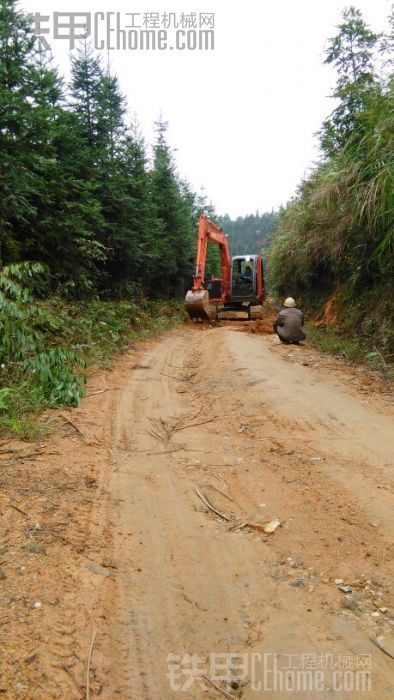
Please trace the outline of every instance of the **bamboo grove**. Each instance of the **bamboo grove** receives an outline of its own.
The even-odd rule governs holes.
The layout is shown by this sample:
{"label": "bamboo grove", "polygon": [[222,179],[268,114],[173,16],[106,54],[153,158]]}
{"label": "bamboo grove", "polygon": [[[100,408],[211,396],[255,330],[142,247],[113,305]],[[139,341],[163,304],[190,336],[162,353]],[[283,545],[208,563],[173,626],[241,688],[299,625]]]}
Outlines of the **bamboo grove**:
{"label": "bamboo grove", "polygon": [[337,81],[333,96],[336,106],[319,131],[321,159],[310,175],[301,182],[296,196],[281,213],[280,222],[275,234],[270,257],[271,281],[280,294],[290,293],[301,298],[306,305],[320,311],[329,298],[335,305],[336,322],[346,330],[356,330],[359,335],[372,336],[388,355],[394,353],[393,323],[394,235],[394,12],[389,19],[391,33],[378,35],[369,30],[358,10],[350,6],[344,13],[337,35],[329,41],[324,62],[336,68]]}

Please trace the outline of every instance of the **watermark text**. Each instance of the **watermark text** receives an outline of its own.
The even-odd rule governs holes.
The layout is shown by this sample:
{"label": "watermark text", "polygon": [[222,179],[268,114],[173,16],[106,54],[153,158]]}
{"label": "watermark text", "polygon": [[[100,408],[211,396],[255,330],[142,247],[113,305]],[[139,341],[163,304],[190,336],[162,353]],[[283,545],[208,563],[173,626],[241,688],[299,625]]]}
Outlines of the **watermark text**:
{"label": "watermark text", "polygon": [[126,13],[116,12],[55,12],[51,15],[45,15],[38,12],[28,15],[34,34],[45,50],[49,49],[51,40],[60,40],[68,42],[69,49],[73,50],[80,40],[89,39],[96,50],[162,51],[167,50],[186,51],[206,51],[213,50],[215,46],[215,13],[192,12],[188,13],[164,12],[130,12]]}

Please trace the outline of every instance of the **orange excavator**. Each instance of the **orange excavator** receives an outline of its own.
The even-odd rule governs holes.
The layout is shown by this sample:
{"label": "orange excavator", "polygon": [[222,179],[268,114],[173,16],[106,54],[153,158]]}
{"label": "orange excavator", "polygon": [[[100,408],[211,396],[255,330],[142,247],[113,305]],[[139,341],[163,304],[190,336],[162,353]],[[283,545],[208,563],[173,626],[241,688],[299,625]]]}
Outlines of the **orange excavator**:
{"label": "orange excavator", "polygon": [[[228,241],[228,236],[204,214],[199,219],[197,238],[197,247],[196,266],[193,281],[193,288],[187,292],[185,299],[185,308],[190,318],[210,320],[214,314],[218,317],[220,313],[229,311],[246,312],[249,319],[261,316],[261,305],[266,298],[262,256],[256,255],[248,255],[231,257]],[[219,246],[221,261],[221,278],[205,279],[205,271],[208,245],[209,241]]]}

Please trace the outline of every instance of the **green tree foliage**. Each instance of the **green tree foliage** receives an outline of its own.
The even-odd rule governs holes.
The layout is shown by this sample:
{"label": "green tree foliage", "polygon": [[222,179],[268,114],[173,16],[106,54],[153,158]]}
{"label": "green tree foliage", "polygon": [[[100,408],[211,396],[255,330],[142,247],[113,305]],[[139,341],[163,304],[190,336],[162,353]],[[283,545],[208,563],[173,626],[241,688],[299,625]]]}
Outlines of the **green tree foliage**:
{"label": "green tree foliage", "polygon": [[196,239],[193,201],[187,188],[177,175],[173,154],[166,138],[167,124],[160,119],[156,124],[157,138],[154,148],[154,166],[151,175],[151,185],[153,202],[160,226],[159,235],[156,244],[156,292],[160,295],[171,296],[183,293],[186,284],[192,273]]}
{"label": "green tree foliage", "polygon": [[325,63],[334,66],[337,72],[337,83],[333,95],[340,102],[331,115],[323,124],[321,132],[321,145],[324,152],[329,156],[334,155],[346,142],[349,137],[353,135],[355,130],[362,130],[363,122],[363,114],[371,99],[379,89],[379,84],[375,79],[375,74],[373,62],[373,50],[377,43],[378,36],[369,30],[359,10],[352,6],[344,10],[343,21],[339,26],[338,34],[330,39],[326,54]]}
{"label": "green tree foliage", "polygon": [[100,220],[100,206],[92,195],[91,187],[80,174],[82,154],[78,122],[74,114],[64,111],[62,95],[62,84],[48,57],[36,43],[26,20],[16,9],[14,1],[8,0],[0,6],[0,223],[3,259],[7,262],[27,259],[45,262],[50,266],[53,287],[67,279],[79,293],[93,286],[89,282],[96,257],[103,255],[93,233]]}
{"label": "green tree foliage", "polygon": [[113,297],[141,290],[154,296],[183,294],[192,274],[195,247],[196,195],[178,176],[173,154],[166,138],[166,127],[162,122],[158,127],[153,166],[149,166],[146,146],[136,126],[127,122],[127,106],[116,77],[102,63],[86,40],[72,58],[71,83],[66,97],[63,83],[51,63],[51,58],[36,40],[25,17],[17,8],[16,0],[3,0],[0,6],[0,257],[5,264],[25,260],[42,262],[50,268],[49,287],[67,297],[79,297],[96,294]]}
{"label": "green tree foliage", "polygon": [[98,138],[100,130],[99,123],[99,87],[102,83],[103,76],[102,67],[99,58],[95,56],[92,48],[89,43],[85,40],[83,44],[72,58],[71,65],[72,75],[71,90],[73,110],[78,117],[85,142],[85,146],[98,147]]}
{"label": "green tree foliage", "polygon": [[260,214],[257,210],[256,214],[252,214],[232,220],[227,214],[218,218],[219,224],[228,235],[231,248],[232,255],[255,254],[266,253],[272,238],[272,233],[278,222],[278,213],[273,211]]}
{"label": "green tree foliage", "polygon": [[386,83],[385,77],[387,76],[389,80],[391,79],[394,71],[394,2],[391,7],[391,11],[388,20],[388,31],[381,34],[379,44],[379,52],[383,59],[383,67],[386,71],[381,80]]}
{"label": "green tree foliage", "polygon": [[148,171],[145,145],[135,126],[127,127],[125,123],[125,103],[116,77],[105,70],[86,43],[73,60],[71,89],[72,99],[81,127],[86,161],[89,165],[91,186],[99,202],[103,223],[96,235],[105,252],[105,262],[101,267],[102,273],[99,286],[101,293],[116,295],[140,286],[155,296],[171,296],[183,293],[186,281],[191,272],[191,245],[195,237],[192,210],[192,196],[178,177],[172,152],[166,140],[166,123],[160,122],[157,126],[158,137],[154,149],[154,163],[152,171]]}
{"label": "green tree foliage", "polygon": [[155,248],[160,229],[160,223],[157,218],[152,196],[150,185],[145,144],[137,126],[133,126],[122,141],[122,147],[118,155],[117,172],[118,191],[114,193],[117,201],[121,192],[124,201],[119,203],[117,228],[110,230],[107,242],[111,252],[106,268],[108,270],[115,294],[134,289],[150,290],[155,278],[156,255]]}
{"label": "green tree foliage", "polygon": [[44,70],[41,64],[41,54],[36,49],[27,22],[21,14],[16,11],[14,0],[4,0],[0,6],[0,174],[1,187],[0,208],[0,227],[3,243],[8,243],[9,248],[16,252],[20,246],[23,233],[37,215],[36,198],[40,196],[42,171],[48,152],[46,146],[46,126],[50,126],[54,116],[52,105],[59,97],[59,87],[54,72]]}
{"label": "green tree foliage", "polygon": [[[350,91],[344,91],[338,113],[346,116],[343,122],[336,121],[337,136],[334,149],[325,150],[324,158],[308,179],[301,183],[296,197],[281,214],[280,222],[274,237],[271,253],[271,280],[280,294],[299,296],[307,303],[318,308],[329,297],[335,295],[338,302],[338,313],[345,325],[356,327],[362,334],[374,333],[388,353],[394,338],[392,332],[394,261],[394,82],[392,73],[384,77],[378,87],[372,77],[374,72],[369,52],[361,51],[360,64],[365,73],[350,71],[348,55],[336,59],[340,80],[345,75],[347,87],[353,82],[357,85],[362,74],[362,102],[349,103]],[[339,39],[350,34],[356,45],[364,46],[366,28],[357,12],[357,25],[360,29],[360,44],[354,37],[354,12],[345,12],[345,24],[340,26],[338,41],[333,40],[333,46],[341,45]],[[374,41],[368,32],[368,43]]]}
{"label": "green tree foliage", "polygon": [[74,371],[76,366],[85,366],[81,356],[67,348],[55,347],[47,347],[46,336],[59,330],[57,319],[44,311],[34,302],[31,290],[32,285],[42,282],[42,278],[47,275],[47,269],[38,263],[10,264],[3,268],[0,274],[0,355],[3,368],[10,364],[14,365],[14,371],[19,371],[21,381],[29,381],[34,386],[36,402],[54,405],[78,405],[86,379],[83,373]]}
{"label": "green tree foliage", "polygon": [[[146,146],[136,125],[128,123],[126,103],[116,77],[104,66],[85,41],[72,60],[71,83],[67,91],[51,61],[51,57],[36,40],[29,23],[14,0],[0,0],[0,382],[0,429],[19,431],[22,418],[35,406],[77,405],[85,387],[85,360],[97,353],[100,360],[115,348],[138,336],[139,330],[166,327],[180,313],[175,302],[148,304],[144,295],[172,297],[183,294],[192,277],[195,250],[196,196],[187,183],[180,180],[163,125],[159,126],[153,166],[149,163]],[[85,315],[81,310],[80,299],[88,302]]]}
{"label": "green tree foliage", "polygon": [[32,248],[28,257],[46,262],[50,268],[52,287],[67,296],[81,296],[92,293],[97,286],[100,275],[100,269],[107,257],[107,251],[99,236],[104,227],[104,222],[101,203],[98,199],[94,179],[90,178],[88,160],[78,118],[74,113],[62,109],[52,134],[53,157],[47,165],[44,177],[46,196],[40,211],[40,217],[31,230]]}

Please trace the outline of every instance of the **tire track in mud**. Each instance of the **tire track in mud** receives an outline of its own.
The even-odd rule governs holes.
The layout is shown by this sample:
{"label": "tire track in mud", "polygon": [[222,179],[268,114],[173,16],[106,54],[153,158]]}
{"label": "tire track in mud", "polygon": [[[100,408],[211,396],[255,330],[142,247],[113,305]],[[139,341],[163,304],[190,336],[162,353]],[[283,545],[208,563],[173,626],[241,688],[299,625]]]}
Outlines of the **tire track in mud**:
{"label": "tire track in mud", "polygon": [[[163,535],[167,526],[168,514],[163,511],[159,488],[154,480],[166,475],[152,473],[151,464],[155,462],[160,470],[162,456],[148,453],[165,452],[167,447],[148,435],[152,419],[172,418],[184,408],[167,375],[171,374],[173,357],[178,357],[181,344],[177,338],[169,344],[164,353],[162,346],[155,347],[145,360],[148,370],[143,370],[142,387],[136,384],[140,377],[134,377],[122,393],[115,422],[114,458],[117,466],[112,485],[113,493],[125,495],[122,504],[127,502],[129,510],[124,508],[117,514],[120,527],[132,536],[135,522],[139,523],[140,528],[132,549],[120,541],[114,549],[116,561],[121,561],[117,594],[110,607],[112,611],[111,630],[108,640],[111,645],[115,630],[115,650],[108,649],[111,659],[111,677],[116,681],[111,690],[119,697],[151,698],[160,695],[160,688],[156,687],[155,676],[157,661],[157,650],[153,659],[150,652],[153,623],[167,630],[167,638],[175,640],[174,615],[170,600],[161,598],[159,606],[146,603],[138,581],[142,575],[155,585],[159,583],[149,568],[149,560],[160,562],[162,554],[166,550]],[[144,526],[160,515],[161,526],[152,530]],[[160,580],[160,589],[165,597],[166,586],[172,581]]]}
{"label": "tire track in mud", "polygon": [[[283,359],[274,357],[263,372],[270,381],[257,382],[262,360],[260,351],[265,340],[217,328],[200,333],[184,328],[167,335],[138,359],[139,365],[129,364],[122,392],[113,405],[110,457],[101,481],[103,488],[92,519],[108,534],[105,551],[117,567],[98,589],[92,604],[101,634],[97,644],[94,677],[100,679],[102,700],[166,700],[175,697],[167,678],[167,654],[196,654],[204,658],[213,653],[261,651],[337,651],[371,652],[367,634],[378,631],[360,616],[338,620],[342,602],[332,581],[347,567],[357,575],[364,571],[370,574],[372,561],[362,559],[368,548],[387,567],[385,534],[365,525],[365,509],[357,493],[344,488],[337,474],[326,469],[323,459],[331,456],[329,438],[340,439],[347,426],[318,414],[313,416],[313,401],[291,418],[272,392],[291,392],[281,376]],[[280,515],[285,524],[270,538],[249,529],[231,533],[228,525],[202,505],[194,491],[194,484],[206,490],[213,484],[231,499],[211,489],[212,501],[219,511],[239,518],[235,523],[257,514],[266,520]],[[374,660],[377,677],[382,679],[372,700],[384,698],[384,683],[388,676],[388,666],[378,650]],[[184,696],[192,698],[218,698],[215,689],[203,693],[195,683]],[[341,463],[346,473],[356,468],[349,458]],[[300,589],[291,585],[298,576],[306,581]],[[256,697],[247,686],[242,700]],[[380,589],[386,596],[387,568]],[[289,567],[289,558],[298,565],[296,570]],[[318,453],[322,462],[310,461]]]}
{"label": "tire track in mud", "polygon": [[[121,538],[114,548],[114,556],[118,563],[118,578],[115,597],[105,605],[112,611],[106,651],[111,657],[111,679],[107,697],[116,692],[116,697],[145,699],[174,697],[171,689],[166,686],[167,654],[184,652],[205,654],[227,648],[229,636],[238,646],[245,636],[239,601],[239,588],[223,574],[234,569],[232,549],[219,547],[215,524],[209,523],[207,535],[205,516],[196,510],[191,479],[186,480],[176,459],[177,453],[161,454],[168,451],[168,445],[161,445],[150,435],[149,426],[152,419],[166,421],[170,424],[181,418],[187,423],[198,422],[195,390],[189,378],[198,361],[198,350],[188,347],[183,333],[167,344],[156,347],[145,360],[152,370],[141,394],[133,378],[121,397],[115,427],[115,441],[121,449],[116,454],[117,467],[110,489],[116,498],[123,493],[120,513],[111,516],[122,531],[131,532],[138,525],[134,546],[128,552]],[[249,569],[250,563],[244,549],[236,543],[237,557],[235,571]],[[186,432],[195,434],[193,442],[187,448],[200,454],[201,428],[191,429]],[[180,431],[174,435],[174,448],[185,443],[185,433]],[[224,599],[228,617],[219,610]],[[198,401],[209,406],[210,401],[200,395]],[[202,537],[195,537],[198,530],[202,531]],[[178,375],[174,375],[175,357],[177,369]],[[146,582],[141,587],[140,578]]]}

